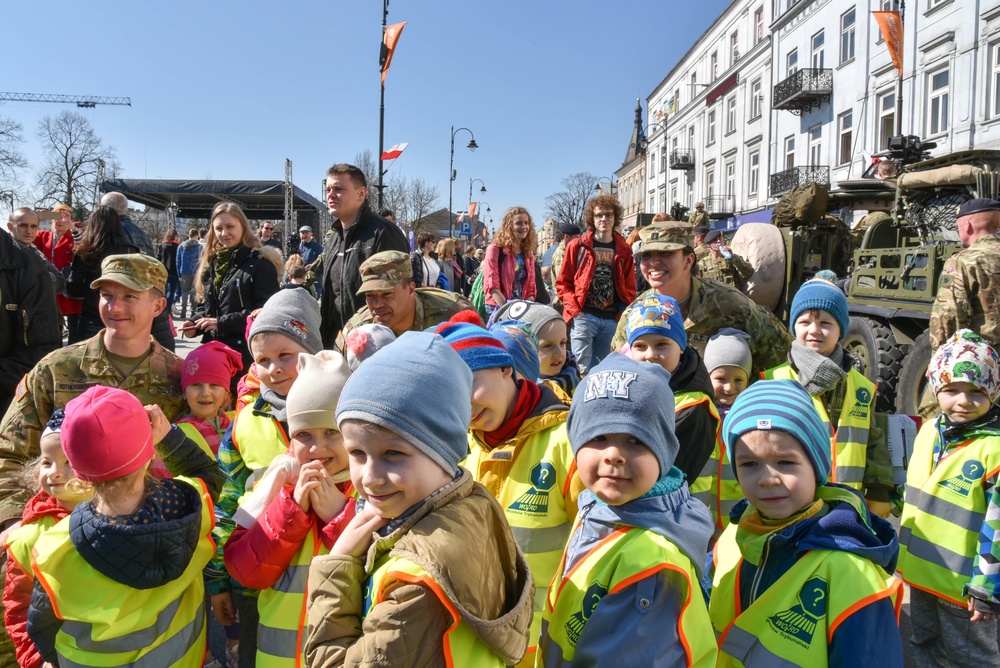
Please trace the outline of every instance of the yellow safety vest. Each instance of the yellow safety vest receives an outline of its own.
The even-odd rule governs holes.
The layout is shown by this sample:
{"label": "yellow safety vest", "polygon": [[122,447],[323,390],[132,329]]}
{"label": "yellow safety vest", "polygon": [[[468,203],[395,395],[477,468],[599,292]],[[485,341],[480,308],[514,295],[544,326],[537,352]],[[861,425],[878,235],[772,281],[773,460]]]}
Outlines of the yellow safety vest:
{"label": "yellow safety vest", "polygon": [[722,445],[714,496],[719,518],[719,528],[726,529],[730,523],[730,515],[733,508],[745,496],[732,467],[726,448]]}
{"label": "yellow safety vest", "polygon": [[908,584],[964,607],[969,599],[964,590],[972,578],[974,562],[979,551],[979,534],[984,522],[988,502],[984,483],[1000,472],[1000,436],[984,436],[972,439],[954,447],[935,465],[934,445],[938,437],[936,420],[924,424],[917,437],[909,464],[899,538],[900,552],[897,571]]}
{"label": "yellow safety vest", "polygon": [[[271,416],[269,404],[255,400],[254,403],[248,405],[234,416],[232,427],[232,443],[239,452],[248,470],[253,471],[267,468],[275,457],[288,451],[289,441],[278,420]],[[258,404],[263,404],[260,410]]]}
{"label": "yellow safety vest", "polygon": [[[184,432],[186,436],[196,443],[207,455],[213,459],[217,459],[217,453],[213,452],[207,441],[195,425],[189,422],[176,422],[177,426]],[[235,415],[234,411],[228,411],[227,415],[231,422]]]}
{"label": "yellow safety vest", "polygon": [[165,668],[169,666],[199,668],[202,664],[205,652],[205,598],[202,571],[216,550],[210,534],[214,523],[213,503],[201,480],[177,477],[199,489],[203,500],[199,542],[182,575],[168,583],[149,589],[138,589],[126,586],[100,573],[81,556],[71,541],[68,517],[40,536],[36,545],[32,570],[47,593],[57,617],[63,621],[56,637],[55,645],[61,668],[131,666],[142,668]]}
{"label": "yellow safety vest", "polygon": [[[835,434],[831,439],[832,467],[829,480],[863,491],[863,481],[867,458],[867,449],[872,410],[874,405],[875,385],[855,369],[848,371],[844,402]],[[798,375],[788,362],[761,374],[763,379],[781,379],[798,380]],[[832,426],[826,409],[819,397],[813,396],[814,407],[833,435]]]}
{"label": "yellow safety vest", "polygon": [[[554,427],[536,432],[519,446],[517,439],[487,451],[470,435],[471,453],[463,465],[471,472],[474,479],[495,494],[504,511],[514,537],[525,556],[535,582],[534,612],[526,659],[533,657],[541,626],[541,614],[544,607],[547,588],[555,576],[575,518],[575,509],[567,510],[565,500],[576,472],[576,466],[564,421]],[[494,463],[513,466],[500,483],[499,495],[495,493],[496,481],[490,467]],[[564,419],[567,412],[560,412],[560,417]]]}
{"label": "yellow safety vest", "polygon": [[6,541],[7,554],[18,564],[24,574],[31,575],[32,552],[34,546],[41,535],[57,524],[56,520],[50,515],[45,515],[32,522],[22,525],[16,530],[8,534]]}
{"label": "yellow safety vest", "polygon": [[714,523],[718,526],[720,518],[718,505],[714,494],[719,474],[719,466],[724,448],[721,437],[721,427],[722,421],[712,399],[706,393],[695,391],[675,393],[675,413],[679,413],[684,410],[702,403],[706,404],[717,424],[715,442],[712,454],[699,475],[694,481],[689,481],[690,491],[692,496],[703,502],[709,509],[713,516]]}
{"label": "yellow safety vest", "polygon": [[409,560],[389,554],[377,563],[374,572],[364,582],[364,617],[368,616],[373,608],[384,601],[387,594],[399,583],[420,585],[432,591],[451,616],[452,624],[441,637],[445,664],[448,668],[489,668],[493,667],[500,668],[506,665],[479,637],[462,617],[455,605],[426,570]]}
{"label": "yellow safety vest", "polygon": [[[680,619],[676,621],[676,629],[688,658],[687,666],[715,666],[717,651],[715,640],[709,629],[709,618],[693,564],[679,548],[660,534],[635,527],[622,527],[598,542],[565,576],[561,576],[549,589],[543,616],[544,638],[540,641],[536,666],[564,666],[574,661],[576,645],[587,620],[605,595],[616,593],[642,579],[650,577],[662,570],[669,570],[681,574],[684,585],[678,593],[682,601]],[[627,657],[628,643],[624,638],[622,644],[623,657]],[[565,567],[565,554],[559,565],[558,573],[563,574]],[[674,620],[663,620],[663,624],[674,626]]]}
{"label": "yellow safety vest", "polygon": [[740,570],[743,560],[736,541],[737,525],[729,525],[715,546],[717,564],[709,610],[720,648],[718,666],[774,667],[827,666],[829,645],[838,626],[858,609],[883,598],[891,598],[898,618],[902,602],[902,583],[868,560],[842,551],[814,550],[807,553],[743,611],[740,602]]}

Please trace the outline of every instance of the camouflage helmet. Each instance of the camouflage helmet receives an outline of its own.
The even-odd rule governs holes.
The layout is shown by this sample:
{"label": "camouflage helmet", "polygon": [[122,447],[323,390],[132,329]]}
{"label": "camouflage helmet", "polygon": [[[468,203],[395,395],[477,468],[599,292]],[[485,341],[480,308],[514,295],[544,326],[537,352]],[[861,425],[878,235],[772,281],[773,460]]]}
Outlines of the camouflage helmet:
{"label": "camouflage helmet", "polygon": [[691,224],[672,221],[665,221],[659,223],[655,223],[641,229],[639,236],[641,244],[638,250],[639,254],[655,251],[669,252],[683,249],[692,246],[693,240],[693,230]]}
{"label": "camouflage helmet", "polygon": [[372,256],[362,263],[359,269],[363,282],[358,291],[358,295],[371,291],[383,291],[392,290],[402,284],[413,281],[412,269],[409,256],[401,251],[383,251]]}
{"label": "camouflage helmet", "polygon": [[167,270],[161,262],[150,256],[137,253],[129,254],[110,255],[103,260],[101,265],[102,273],[100,277],[91,283],[91,289],[98,289],[103,282],[110,282],[119,284],[136,291],[146,291],[154,288],[164,294],[168,275]]}

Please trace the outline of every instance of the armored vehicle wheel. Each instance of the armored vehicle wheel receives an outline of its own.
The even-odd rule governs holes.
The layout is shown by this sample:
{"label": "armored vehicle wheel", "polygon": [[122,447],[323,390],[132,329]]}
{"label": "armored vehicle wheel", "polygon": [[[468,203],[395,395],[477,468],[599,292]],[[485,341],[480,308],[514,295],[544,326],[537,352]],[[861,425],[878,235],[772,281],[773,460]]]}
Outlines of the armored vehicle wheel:
{"label": "armored vehicle wheel", "polygon": [[747,223],[740,226],[732,240],[731,248],[754,268],[754,272],[747,281],[745,292],[757,303],[772,311],[776,309],[781,298],[785,280],[785,243],[780,228],[766,223]]}
{"label": "armored vehicle wheel", "polygon": [[865,317],[851,316],[847,334],[842,346],[859,360],[861,372],[876,385],[877,391],[876,411],[892,412],[896,395],[896,383],[901,369],[906,347],[897,343],[891,329],[881,321]]}
{"label": "armored vehicle wheel", "polygon": [[910,347],[906,355],[899,375],[895,405],[897,414],[912,415],[920,415],[926,418],[931,417],[937,412],[937,401],[931,390],[926,377],[926,372],[933,352],[929,337],[929,331],[924,331]]}

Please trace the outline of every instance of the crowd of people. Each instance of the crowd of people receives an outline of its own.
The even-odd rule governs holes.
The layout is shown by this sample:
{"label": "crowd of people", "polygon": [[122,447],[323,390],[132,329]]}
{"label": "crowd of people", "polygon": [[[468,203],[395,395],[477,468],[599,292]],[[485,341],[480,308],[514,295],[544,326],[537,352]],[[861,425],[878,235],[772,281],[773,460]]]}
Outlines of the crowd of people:
{"label": "crowd of people", "polygon": [[[875,412],[877,389],[842,346],[850,322],[844,291],[821,275],[791,296],[787,324],[740,291],[748,269],[713,230],[664,215],[626,240],[621,231],[622,207],[610,194],[588,200],[581,229],[568,226],[545,283],[531,215],[512,206],[481,258],[454,240],[419,234],[412,252],[398,226],[369,206],[364,173],[341,163],[327,172],[325,197],[334,221],[321,243],[303,226],[299,252],[285,263],[265,223],[255,231],[238,205],[219,203],[204,233],[170,234],[157,249],[140,237],[115,196],[93,211],[77,241],[60,209],[48,235],[39,235],[35,210],[15,209],[0,242],[0,408],[0,523],[6,555],[0,666],[235,666],[904,665],[899,619],[904,589],[909,591],[913,665],[995,665],[1000,607],[1000,340],[1000,202],[981,199],[963,203],[956,222],[965,249],[948,260],[930,325],[936,348],[926,375],[941,412],[921,425]],[[203,339],[183,360],[156,333],[173,311],[183,321],[178,334]],[[916,431],[907,464],[892,459],[888,424]]]}

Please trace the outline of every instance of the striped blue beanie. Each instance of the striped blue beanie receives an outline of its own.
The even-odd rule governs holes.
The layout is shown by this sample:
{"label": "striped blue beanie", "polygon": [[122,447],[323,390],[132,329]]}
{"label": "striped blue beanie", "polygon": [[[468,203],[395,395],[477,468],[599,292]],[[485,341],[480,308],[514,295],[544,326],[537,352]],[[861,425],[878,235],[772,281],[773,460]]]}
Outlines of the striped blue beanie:
{"label": "striped blue beanie", "polygon": [[818,487],[827,482],[831,468],[831,437],[829,428],[821,419],[814,406],[812,398],[798,382],[791,380],[763,380],[755,383],[739,395],[724,420],[722,432],[730,463],[736,475],[736,467],[734,453],[735,443],[742,434],[758,430],[779,430],[790,434],[800,442],[813,466]]}
{"label": "striped blue beanie", "polygon": [[466,363],[473,372],[483,369],[503,367],[515,367],[514,360],[501,341],[483,327],[465,322],[457,322],[449,321],[436,328],[435,332],[444,338],[448,343]]}
{"label": "striped blue beanie", "polygon": [[528,323],[514,320],[505,320],[494,324],[489,329],[490,333],[502,343],[513,359],[515,371],[524,378],[533,382],[537,380],[540,374],[539,349],[538,337],[533,333]]}
{"label": "striped blue beanie", "polygon": [[790,311],[790,318],[789,325],[794,337],[795,329],[795,322],[802,312],[815,309],[819,309],[830,313],[837,322],[840,329],[840,339],[841,343],[846,337],[849,324],[849,317],[848,306],[845,294],[838,286],[826,280],[820,279],[812,279],[802,284],[793,299]]}

